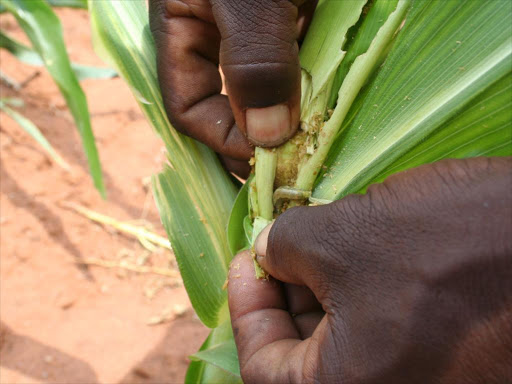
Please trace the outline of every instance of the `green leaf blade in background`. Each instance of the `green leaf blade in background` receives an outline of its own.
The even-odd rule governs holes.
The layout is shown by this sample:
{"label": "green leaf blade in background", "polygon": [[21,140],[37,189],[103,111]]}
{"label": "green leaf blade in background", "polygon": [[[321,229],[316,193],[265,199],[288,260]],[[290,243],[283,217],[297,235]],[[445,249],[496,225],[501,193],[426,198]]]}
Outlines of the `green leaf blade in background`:
{"label": "green leaf blade in background", "polygon": [[[200,360],[191,360],[188,367],[185,378],[185,384],[197,384],[201,383],[202,379],[204,376],[207,365],[204,361]],[[205,350],[209,347],[214,330],[212,330],[209,335],[200,347],[199,351]]]}
{"label": "green leaf blade in background", "polygon": [[[87,0],[46,0],[49,5],[53,7],[65,7],[83,9],[87,9]],[[5,12],[6,12],[6,10],[3,4],[0,4],[0,13]]]}
{"label": "green leaf blade in background", "polygon": [[[360,95],[364,100],[355,100],[358,110],[345,127],[330,151],[327,162],[329,177],[319,177],[313,194],[314,198],[333,200],[358,191],[378,179],[403,156],[470,106],[474,100],[501,79],[510,74],[512,62],[512,25],[506,16],[510,14],[512,3],[500,0],[490,2],[462,1],[448,1],[414,2],[405,24],[382,68]],[[466,131],[464,137],[469,138],[464,153],[457,154],[463,158],[478,153],[479,142]],[[443,155],[432,152],[432,156],[424,155],[421,161],[430,162],[453,154]],[[493,138],[495,145],[506,143],[505,129],[501,134],[488,137]],[[401,169],[406,169],[418,163],[406,164],[402,162]],[[451,146],[450,139],[444,137],[446,148]],[[438,135],[449,135],[449,131],[442,130]],[[463,145],[459,136],[457,145]],[[500,153],[508,153],[505,148]]]}
{"label": "green leaf blade in background", "polygon": [[172,127],[165,112],[157,78],[155,46],[149,29],[148,13],[144,0],[125,2],[89,1],[95,49],[126,81],[134,93],[143,112],[166,145],[169,156],[169,164],[160,175],[153,178],[153,190],[161,218],[174,250],[186,289],[192,304],[202,322],[213,329],[227,319],[227,293],[223,288],[231,256],[226,233],[226,228],[230,211],[236,197],[237,189],[223,168],[215,153],[202,144],[180,134]]}
{"label": "green leaf blade in background", "polygon": [[45,0],[53,7],[67,7],[72,8],[87,9],[87,0]]}
{"label": "green leaf blade in background", "polygon": [[70,167],[67,163],[53,147],[48,141],[36,125],[31,121],[16,111],[10,108],[7,104],[17,104],[17,100],[11,101],[7,99],[0,99],[0,109],[9,116],[45,150],[55,163],[64,169],[69,171]]}
{"label": "green leaf blade in background", "polygon": [[71,66],[64,43],[60,21],[48,4],[43,0],[22,1],[18,0],[4,0],[3,4],[8,11],[13,14],[21,27],[27,35],[35,50],[43,60],[45,66],[59,88],[71,112],[82,139],[83,146],[87,157],[90,171],[94,184],[102,196],[106,196],[100,162],[91,126],[86,97]]}
{"label": "green leaf blade in background", "polygon": [[194,360],[204,361],[217,367],[231,374],[236,377],[236,376],[240,377],[240,370],[237,358],[237,352],[236,345],[233,339],[232,339],[202,351],[199,351],[190,357]]}
{"label": "green leaf blade in background", "polygon": [[[20,61],[33,66],[44,66],[44,63],[39,54],[29,47],[13,39],[1,31],[0,32],[0,48],[6,49],[6,50]],[[71,62],[71,66],[78,80],[93,79],[109,79],[117,76],[117,72],[110,68],[104,68],[79,64]]]}
{"label": "green leaf blade in background", "polygon": [[98,67],[86,65],[81,64],[72,62],[71,64],[72,68],[76,75],[79,81],[90,79],[110,79],[114,78],[118,76],[116,71],[110,68],[104,67]]}
{"label": "green leaf blade in background", "polygon": [[39,54],[29,47],[13,39],[6,34],[2,31],[0,31],[0,48],[7,50],[11,54],[21,61],[27,64],[32,65],[39,66],[43,66],[44,64]]}
{"label": "green leaf blade in background", "polygon": [[198,352],[190,357],[192,360],[187,371],[185,379],[185,384],[242,384],[239,369],[239,364],[230,323],[229,321],[222,324],[218,327],[212,330]]}

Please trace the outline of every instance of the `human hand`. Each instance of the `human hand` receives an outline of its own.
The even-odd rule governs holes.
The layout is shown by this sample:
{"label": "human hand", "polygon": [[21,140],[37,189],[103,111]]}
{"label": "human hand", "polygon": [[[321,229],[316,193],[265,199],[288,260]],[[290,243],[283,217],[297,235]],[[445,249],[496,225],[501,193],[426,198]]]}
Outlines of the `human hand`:
{"label": "human hand", "polygon": [[255,279],[251,256],[246,251],[235,258],[230,269],[228,291],[232,325],[238,350],[242,377],[246,384],[259,383],[497,383],[512,382],[512,205],[512,158],[478,158],[465,160],[449,160],[421,167],[392,176],[383,183],[372,186],[365,195],[352,195],[326,206],[293,208],[281,215],[271,227],[260,234],[255,246],[258,262],[272,276],[268,281]]}
{"label": "human hand", "polygon": [[[308,25],[317,2],[312,0],[303,5],[304,0],[151,0],[150,5],[150,24],[157,48],[158,75],[165,107],[171,122],[177,130],[204,143],[223,156],[226,166],[231,170],[242,174],[248,170],[247,161],[253,151],[250,143],[262,146],[276,146],[286,141],[295,133],[299,125],[300,103],[300,71],[297,40]],[[221,94],[222,82],[218,67],[220,61],[229,97]]]}

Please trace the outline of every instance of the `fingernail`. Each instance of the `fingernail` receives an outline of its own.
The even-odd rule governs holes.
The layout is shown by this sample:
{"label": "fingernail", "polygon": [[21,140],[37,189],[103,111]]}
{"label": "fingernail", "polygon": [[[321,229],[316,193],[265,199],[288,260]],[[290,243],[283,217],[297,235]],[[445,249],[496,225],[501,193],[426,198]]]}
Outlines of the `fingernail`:
{"label": "fingernail", "polygon": [[248,138],[256,144],[263,145],[275,145],[279,144],[290,136],[291,132],[290,112],[288,106],[282,104],[264,108],[250,108],[246,110],[246,128]]}
{"label": "fingernail", "polygon": [[272,222],[271,224],[267,225],[260,233],[256,239],[254,247],[255,252],[257,257],[264,257],[266,254],[268,239],[269,233],[273,224]]}

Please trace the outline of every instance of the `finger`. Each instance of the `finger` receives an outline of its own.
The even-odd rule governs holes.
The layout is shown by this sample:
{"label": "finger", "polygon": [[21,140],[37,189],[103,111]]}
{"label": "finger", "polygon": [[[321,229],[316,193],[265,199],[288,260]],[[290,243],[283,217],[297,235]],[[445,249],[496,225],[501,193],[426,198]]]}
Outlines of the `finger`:
{"label": "finger", "polygon": [[298,11],[297,27],[299,34],[298,41],[301,42],[303,41],[305,36],[313,17],[314,12],[318,3],[318,0],[310,0],[299,6]]}
{"label": "finger", "polygon": [[293,315],[303,314],[305,313],[319,311],[322,309],[321,305],[316,298],[313,293],[308,287],[291,284],[285,284],[284,287],[288,309],[289,312]]}
{"label": "finger", "polygon": [[303,340],[311,336],[325,314],[322,309],[322,307],[310,289],[304,286],[300,286],[291,284],[284,284],[284,288],[288,310],[292,316],[296,326]]}
{"label": "finger", "polygon": [[250,175],[251,168],[248,162],[243,160],[238,160],[225,156],[220,156],[220,160],[223,165],[228,171],[233,173],[241,178],[246,179]]}
{"label": "finger", "polygon": [[220,60],[232,109],[239,128],[255,144],[262,146],[273,146],[283,143],[295,133],[299,125],[300,105],[300,68],[298,54],[297,6],[291,0],[211,0],[213,13],[221,34]]}
{"label": "finger", "polygon": [[300,314],[293,317],[296,326],[301,336],[302,340],[305,340],[313,335],[313,334],[326,314],[322,311],[318,311],[316,312],[312,312]]}
{"label": "finger", "polygon": [[280,284],[273,279],[265,280],[255,278],[253,261],[249,252],[243,252],[235,257],[231,265],[229,276],[228,292],[231,320],[243,378],[247,382],[287,382],[275,379],[281,377],[283,369],[282,362],[290,358],[296,359],[296,350],[302,350],[300,343],[300,335],[291,316],[286,309],[286,301]]}
{"label": "finger", "polygon": [[286,301],[280,284],[272,279],[255,279],[253,260],[249,252],[243,252],[234,259],[230,267],[228,290],[231,319],[236,342],[239,348],[239,354],[241,366],[257,351],[267,344],[284,339],[299,339],[300,336],[286,307]]}
{"label": "finger", "polygon": [[248,160],[252,152],[252,147],[236,126],[227,95],[221,95],[222,83],[218,67],[220,40],[220,34],[215,24],[208,0],[153,0],[149,2],[150,12],[150,24],[157,49],[157,58],[158,76],[165,107],[171,122],[177,130],[204,143],[217,152],[237,160]]}
{"label": "finger", "polygon": [[317,293],[315,290],[320,282],[326,282],[328,271],[327,258],[331,256],[336,257],[325,252],[325,243],[327,236],[330,212],[328,206],[320,207],[299,207],[290,209],[277,218],[275,222],[264,229],[256,239],[255,248],[258,261],[265,270],[278,280],[297,285],[305,285],[311,289],[318,299]]}
{"label": "finger", "polygon": [[[350,266],[355,269],[364,267],[365,260],[354,260],[353,254],[358,252],[364,247],[365,241],[364,231],[369,225],[368,205],[360,195],[350,195],[341,200],[326,205],[314,207],[296,207],[288,210],[277,218],[275,222],[263,230],[256,240],[255,247],[257,260],[268,273],[279,280],[288,283],[308,286],[326,311],[325,299],[341,293],[332,291],[336,287],[341,287],[342,281],[346,281],[346,272]],[[364,251],[359,259],[364,258]]]}

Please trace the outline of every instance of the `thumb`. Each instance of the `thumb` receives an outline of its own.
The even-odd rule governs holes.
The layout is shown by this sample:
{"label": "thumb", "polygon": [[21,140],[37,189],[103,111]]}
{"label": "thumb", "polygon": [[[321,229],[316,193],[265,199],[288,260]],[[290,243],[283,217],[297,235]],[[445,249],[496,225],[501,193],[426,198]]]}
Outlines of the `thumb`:
{"label": "thumb", "polygon": [[300,66],[298,56],[297,6],[291,0],[211,0],[214,17],[221,35],[220,62],[225,79],[228,96],[239,129],[255,144],[261,146],[276,146],[288,140],[297,131],[300,115]]}
{"label": "thumb", "polygon": [[333,208],[331,204],[326,206],[312,207],[299,207],[288,210],[262,231],[255,242],[256,257],[262,268],[275,278],[283,282],[301,285],[305,285],[311,289],[317,298],[324,296],[324,291],[329,285],[329,281],[338,279],[338,274],[343,268],[343,255],[336,243],[337,228],[334,228],[336,220],[332,217]]}

